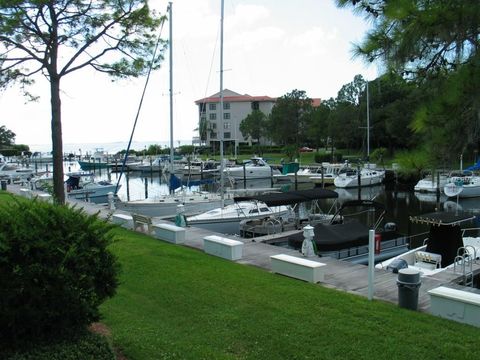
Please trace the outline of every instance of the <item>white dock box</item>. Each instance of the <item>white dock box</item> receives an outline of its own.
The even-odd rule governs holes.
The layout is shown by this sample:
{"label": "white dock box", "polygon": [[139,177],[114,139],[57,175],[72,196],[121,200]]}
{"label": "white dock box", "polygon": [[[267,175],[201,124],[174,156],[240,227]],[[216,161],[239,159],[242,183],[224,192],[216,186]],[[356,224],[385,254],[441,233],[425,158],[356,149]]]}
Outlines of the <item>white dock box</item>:
{"label": "white dock box", "polygon": [[112,216],[112,221],[113,223],[121,226],[128,229],[133,229],[133,220],[132,216],[124,214],[118,213],[114,213]]}
{"label": "white dock box", "polygon": [[441,286],[428,291],[431,297],[430,313],[438,316],[459,322],[469,324],[480,328],[480,293],[478,293]]}
{"label": "white dock box", "polygon": [[303,280],[309,282],[315,283],[324,281],[324,268],[326,264],[306,259],[284,254],[270,256],[272,272]]}
{"label": "white dock box", "polygon": [[239,241],[221,237],[215,235],[212,235],[204,237],[204,251],[209,254],[224,258],[230,260],[238,260],[242,258],[243,254],[243,243]]}
{"label": "white dock box", "polygon": [[171,224],[152,224],[153,232],[153,236],[161,240],[176,244],[181,244],[185,242],[185,228],[181,227]]}

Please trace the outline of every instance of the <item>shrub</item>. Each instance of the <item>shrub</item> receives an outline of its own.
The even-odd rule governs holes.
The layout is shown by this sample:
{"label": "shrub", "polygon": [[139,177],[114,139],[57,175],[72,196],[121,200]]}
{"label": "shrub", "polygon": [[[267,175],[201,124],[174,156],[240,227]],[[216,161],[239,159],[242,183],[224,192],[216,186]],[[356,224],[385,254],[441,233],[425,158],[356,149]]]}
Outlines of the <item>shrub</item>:
{"label": "shrub", "polygon": [[83,210],[67,206],[56,206],[40,201],[24,201],[19,200],[0,204],[0,310],[0,326],[2,330],[0,334],[0,341],[16,342],[31,337],[49,337],[62,332],[66,329],[81,327],[99,319],[98,307],[105,299],[114,295],[118,282],[118,265],[114,256],[106,247],[113,241],[112,226],[101,220],[96,216],[87,215]]}
{"label": "shrub", "polygon": [[387,153],[387,149],[382,147],[374,150],[370,155],[371,160],[377,162],[381,163],[383,164],[385,157]]}

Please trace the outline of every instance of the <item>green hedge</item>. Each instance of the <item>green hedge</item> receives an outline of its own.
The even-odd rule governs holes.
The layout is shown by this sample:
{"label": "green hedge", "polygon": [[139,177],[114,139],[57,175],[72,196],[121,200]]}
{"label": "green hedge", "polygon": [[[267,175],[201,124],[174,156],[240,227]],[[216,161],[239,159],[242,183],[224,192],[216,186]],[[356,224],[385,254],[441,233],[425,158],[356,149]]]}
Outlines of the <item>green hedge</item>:
{"label": "green hedge", "polygon": [[118,282],[117,278],[119,269],[115,256],[106,248],[113,240],[112,226],[95,216],[90,216],[81,210],[66,206],[52,205],[42,201],[26,201],[22,199],[16,199],[0,203],[0,292],[0,344],[20,344],[31,339],[54,338],[67,329],[82,328],[99,318],[98,306],[109,297],[114,295]]}

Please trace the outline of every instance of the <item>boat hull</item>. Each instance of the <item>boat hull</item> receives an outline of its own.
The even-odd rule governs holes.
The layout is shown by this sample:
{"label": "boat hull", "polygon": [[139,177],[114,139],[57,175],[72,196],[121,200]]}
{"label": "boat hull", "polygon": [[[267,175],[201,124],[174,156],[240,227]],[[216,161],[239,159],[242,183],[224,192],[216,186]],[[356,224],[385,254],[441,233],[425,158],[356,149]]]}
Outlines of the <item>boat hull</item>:
{"label": "boat hull", "polygon": [[[362,174],[360,177],[360,187],[367,186],[372,186],[377,185],[382,183],[384,178],[385,172],[383,171],[370,171],[366,174]],[[334,180],[334,185],[339,188],[359,187],[358,175],[353,175],[339,174]]]}
{"label": "boat hull", "polygon": [[104,169],[108,168],[108,163],[104,162],[94,162],[82,161],[78,161],[79,164],[81,169],[84,170],[89,170]]}

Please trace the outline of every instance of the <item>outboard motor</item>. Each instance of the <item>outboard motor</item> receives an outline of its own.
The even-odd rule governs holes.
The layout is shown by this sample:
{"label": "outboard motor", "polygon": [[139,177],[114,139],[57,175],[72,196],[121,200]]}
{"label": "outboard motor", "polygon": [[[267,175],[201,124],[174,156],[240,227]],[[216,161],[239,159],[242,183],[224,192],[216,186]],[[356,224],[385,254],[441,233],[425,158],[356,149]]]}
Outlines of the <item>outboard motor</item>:
{"label": "outboard motor", "polygon": [[408,264],[406,260],[402,259],[395,259],[387,266],[387,270],[391,271],[394,273],[399,273],[397,272],[401,269],[408,268]]}
{"label": "outboard motor", "polygon": [[396,223],[393,222],[389,222],[384,225],[384,230],[387,231],[397,231],[397,227]]}

